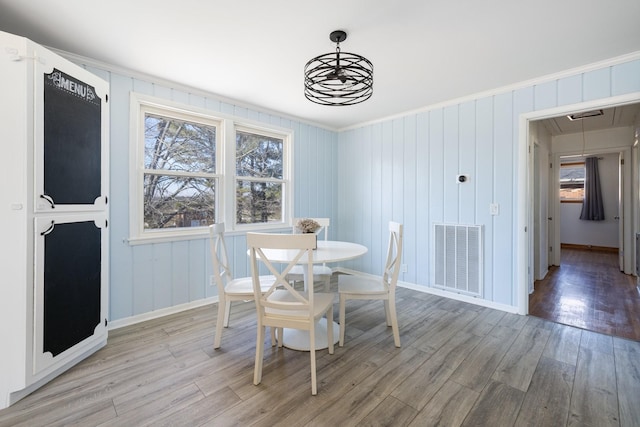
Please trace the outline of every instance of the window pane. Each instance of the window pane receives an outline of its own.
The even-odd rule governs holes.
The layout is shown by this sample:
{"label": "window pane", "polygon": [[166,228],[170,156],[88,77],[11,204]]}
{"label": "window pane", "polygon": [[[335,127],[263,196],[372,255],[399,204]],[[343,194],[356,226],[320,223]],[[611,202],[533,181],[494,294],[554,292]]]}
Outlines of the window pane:
{"label": "window pane", "polygon": [[144,179],[144,230],[186,227],[198,227],[210,225],[214,222],[215,214],[215,190],[216,180],[212,179],[145,174]]}
{"label": "window pane", "polygon": [[236,224],[243,224],[282,222],[282,189],[283,187],[281,183],[262,182],[255,182],[244,180],[238,180],[236,188],[236,199],[237,203],[236,214]]}
{"label": "window pane", "polygon": [[585,168],[584,163],[577,163],[579,164],[561,165],[560,172],[560,196],[561,200],[583,200],[584,196]]}
{"label": "window pane", "polygon": [[283,175],[283,139],[239,131],[236,131],[236,174],[240,176],[282,179]]}
{"label": "window pane", "polygon": [[150,169],[197,172],[215,173],[216,127],[177,119],[145,114],[145,148],[144,159],[145,169]]}

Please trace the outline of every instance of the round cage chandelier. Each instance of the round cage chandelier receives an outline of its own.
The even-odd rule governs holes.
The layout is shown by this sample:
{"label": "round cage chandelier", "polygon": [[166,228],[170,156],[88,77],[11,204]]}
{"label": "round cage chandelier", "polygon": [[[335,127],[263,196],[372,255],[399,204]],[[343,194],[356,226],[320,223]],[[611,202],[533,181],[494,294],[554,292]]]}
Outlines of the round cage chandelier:
{"label": "round cage chandelier", "polygon": [[333,31],[330,35],[330,40],[336,44],[336,53],[329,53],[318,56],[308,61],[304,68],[305,97],[312,102],[323,105],[341,106],[358,104],[370,98],[373,92],[373,64],[367,59],[354,53],[341,52],[339,43],[347,39],[347,34],[343,31]]}

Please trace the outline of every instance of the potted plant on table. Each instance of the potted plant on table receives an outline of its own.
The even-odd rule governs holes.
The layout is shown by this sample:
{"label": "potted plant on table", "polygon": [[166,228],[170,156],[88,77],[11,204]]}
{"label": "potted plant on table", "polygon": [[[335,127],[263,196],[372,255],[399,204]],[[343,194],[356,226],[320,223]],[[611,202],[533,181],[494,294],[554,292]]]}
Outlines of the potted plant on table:
{"label": "potted plant on table", "polygon": [[312,234],[310,233],[316,234],[316,248],[317,246],[317,232],[321,230],[321,225],[313,219],[309,218],[303,218],[296,221],[295,228],[298,233],[307,234]]}

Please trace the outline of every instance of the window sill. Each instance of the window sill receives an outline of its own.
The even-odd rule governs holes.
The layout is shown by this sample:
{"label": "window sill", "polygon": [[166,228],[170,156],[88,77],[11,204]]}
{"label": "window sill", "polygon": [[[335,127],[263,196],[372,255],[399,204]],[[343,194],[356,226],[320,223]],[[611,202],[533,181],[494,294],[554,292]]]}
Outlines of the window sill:
{"label": "window sill", "polygon": [[151,244],[172,242],[194,240],[208,238],[209,234],[207,228],[195,230],[190,232],[172,233],[170,234],[166,233],[145,235],[124,239],[124,242],[129,244],[130,246],[134,246],[147,244]]}
{"label": "window sill", "polygon": [[[142,236],[124,238],[123,242],[133,246],[150,244],[165,243],[204,239],[209,239],[209,227],[203,227],[198,229],[179,231],[181,232],[167,232],[149,233]],[[225,231],[226,236],[244,235],[248,232],[262,232],[291,233],[291,226],[279,224],[277,227],[273,226],[253,227],[246,226],[236,230]]]}

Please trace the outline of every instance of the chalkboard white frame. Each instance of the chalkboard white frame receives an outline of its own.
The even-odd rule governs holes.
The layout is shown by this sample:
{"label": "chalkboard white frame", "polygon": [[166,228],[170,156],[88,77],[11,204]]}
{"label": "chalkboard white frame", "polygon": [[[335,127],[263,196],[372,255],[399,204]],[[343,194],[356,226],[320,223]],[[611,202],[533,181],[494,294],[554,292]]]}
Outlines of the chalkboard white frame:
{"label": "chalkboard white frame", "polygon": [[[35,100],[34,135],[34,171],[35,179],[34,206],[36,213],[43,212],[67,212],[90,211],[101,211],[107,208],[109,189],[109,148],[108,139],[109,125],[108,86],[107,82],[88,72],[81,73],[81,77],[69,68],[68,62],[59,57],[53,55],[44,61],[36,61],[34,68],[34,96]],[[102,141],[100,156],[100,194],[92,203],[72,204],[58,203],[45,193],[45,99],[45,84],[59,73],[72,81],[70,90],[73,90],[77,81],[85,84],[85,91],[88,87],[100,101],[101,126],[100,135]],[[69,117],[69,124],[73,123],[74,117]]]}
{"label": "chalkboard white frame", "polygon": [[35,258],[43,261],[35,263],[34,276],[34,354],[33,374],[53,371],[70,356],[91,348],[99,341],[104,339],[107,333],[107,326],[104,321],[108,316],[108,268],[102,268],[100,274],[100,281],[102,285],[100,289],[100,320],[95,329],[92,336],[70,347],[54,356],[49,352],[44,351],[44,327],[45,316],[44,311],[45,299],[45,243],[46,235],[58,226],[83,222],[93,222],[101,233],[101,258],[103,265],[108,265],[108,228],[106,213],[71,213],[60,215],[44,215],[36,217],[34,221],[34,235],[35,239],[34,250]]}

